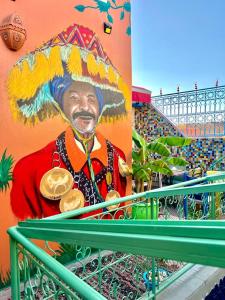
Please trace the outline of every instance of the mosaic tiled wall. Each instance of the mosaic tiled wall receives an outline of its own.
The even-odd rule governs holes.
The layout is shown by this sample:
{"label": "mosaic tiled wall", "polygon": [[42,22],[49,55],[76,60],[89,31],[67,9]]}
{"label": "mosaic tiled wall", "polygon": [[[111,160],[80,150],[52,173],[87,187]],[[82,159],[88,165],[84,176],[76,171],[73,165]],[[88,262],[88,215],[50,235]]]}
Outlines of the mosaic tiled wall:
{"label": "mosaic tiled wall", "polygon": [[176,127],[171,123],[162,115],[150,104],[146,105],[147,104],[143,104],[143,106],[141,107],[134,108],[135,112],[135,129],[148,141],[152,140],[152,138],[155,138],[160,136],[181,135]]}
{"label": "mosaic tiled wall", "polygon": [[[225,138],[203,138],[199,139],[194,139],[191,145],[187,147],[184,148],[183,153],[183,154],[190,163],[190,168],[194,169],[199,167],[203,167],[204,171],[208,170],[212,164],[214,162],[218,159],[223,156],[225,156]],[[225,157],[224,160],[220,163],[215,166],[215,169],[225,170]]]}
{"label": "mosaic tiled wall", "polygon": [[[200,138],[198,139],[194,139],[190,146],[186,147],[182,149],[181,153],[190,163],[187,169],[193,169],[201,167],[205,170],[204,171],[208,170],[213,162],[223,156],[225,156],[225,138]],[[165,118],[150,104],[148,105],[143,105],[142,107],[134,108],[135,122],[135,127],[137,131],[149,141],[158,137],[161,136],[181,135],[174,125]],[[225,158],[221,163],[217,165],[217,169],[225,169]],[[174,153],[175,156],[179,155],[179,153]]]}

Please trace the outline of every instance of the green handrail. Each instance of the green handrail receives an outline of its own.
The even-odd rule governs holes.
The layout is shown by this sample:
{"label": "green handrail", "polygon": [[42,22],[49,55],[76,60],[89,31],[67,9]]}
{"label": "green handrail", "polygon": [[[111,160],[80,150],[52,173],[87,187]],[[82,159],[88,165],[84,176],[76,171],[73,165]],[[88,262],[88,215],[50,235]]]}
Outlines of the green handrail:
{"label": "green handrail", "polygon": [[[58,262],[52,257],[45,252],[45,251],[38,247],[28,239],[19,232],[18,227],[11,227],[8,231],[8,233],[12,239],[12,243],[16,244],[15,241],[20,244],[32,254],[36,257],[55,274],[67,284],[71,288],[75,290],[84,299],[91,300],[89,299],[98,300],[105,300],[107,299],[97,292],[97,291],[87,284],[77,276],[68,270],[68,269]],[[11,257],[11,269],[13,270],[12,283],[13,296],[13,300],[19,300],[20,298],[18,293],[19,289],[18,282],[18,273],[17,275],[18,270],[14,270],[16,266],[15,255],[11,252],[12,256]],[[15,244],[13,248],[15,248]]]}
{"label": "green handrail", "polygon": [[225,267],[225,221],[179,221],[178,225],[176,221],[122,221],[92,220],[65,220],[60,222],[54,221],[44,221],[42,225],[40,221],[36,221],[35,226],[31,227],[31,223],[18,226],[17,232],[28,238],[42,239],[46,239],[50,241],[56,241],[72,243],[83,246],[87,246],[102,249],[107,249],[140,255],[159,257],[184,261],[188,262],[221,267]]}

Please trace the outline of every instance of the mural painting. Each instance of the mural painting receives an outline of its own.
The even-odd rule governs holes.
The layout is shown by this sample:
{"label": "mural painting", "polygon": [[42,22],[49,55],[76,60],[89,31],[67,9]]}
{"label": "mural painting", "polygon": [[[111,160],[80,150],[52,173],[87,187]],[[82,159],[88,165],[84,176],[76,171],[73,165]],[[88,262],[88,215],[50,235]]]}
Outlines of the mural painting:
{"label": "mural painting", "polygon": [[91,29],[74,24],[33,52],[24,57],[13,67],[9,79],[8,86],[11,108],[14,117],[21,121],[34,124],[59,114],[69,125],[67,129],[42,149],[23,158],[17,163],[13,171],[13,181],[11,193],[11,204],[14,214],[21,219],[36,217],[40,218],[98,203],[125,195],[126,189],[126,176],[130,174],[123,151],[114,145],[96,130],[99,122],[111,122],[115,119],[126,117],[129,89],[103,49],[99,40]]}
{"label": "mural painting", "polygon": [[[17,11],[23,21],[27,34],[26,40],[22,48],[17,51],[10,51],[0,38],[1,55],[0,60],[0,92],[1,96],[0,103],[0,198],[1,202],[0,231],[1,237],[0,252],[5,254],[0,256],[0,290],[10,284],[9,245],[7,229],[19,221],[29,218],[41,218],[77,209],[126,195],[131,193],[131,178],[130,174],[131,154],[131,75],[130,36],[130,1],[108,1],[107,7],[103,1],[69,1],[59,0],[56,6],[36,0],[29,2],[22,0],[18,2],[4,2],[0,14],[1,20]],[[110,35],[103,32],[104,22],[111,23],[112,31]]]}

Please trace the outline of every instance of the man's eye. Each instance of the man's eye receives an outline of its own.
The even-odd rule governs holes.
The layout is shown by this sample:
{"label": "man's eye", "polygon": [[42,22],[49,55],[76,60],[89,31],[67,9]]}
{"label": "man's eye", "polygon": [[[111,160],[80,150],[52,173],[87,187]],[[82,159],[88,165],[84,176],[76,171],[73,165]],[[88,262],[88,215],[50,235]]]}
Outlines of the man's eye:
{"label": "man's eye", "polygon": [[70,97],[70,99],[75,100],[79,100],[79,98],[77,94],[71,94]]}
{"label": "man's eye", "polygon": [[96,98],[94,96],[90,96],[88,97],[89,103],[96,103]]}

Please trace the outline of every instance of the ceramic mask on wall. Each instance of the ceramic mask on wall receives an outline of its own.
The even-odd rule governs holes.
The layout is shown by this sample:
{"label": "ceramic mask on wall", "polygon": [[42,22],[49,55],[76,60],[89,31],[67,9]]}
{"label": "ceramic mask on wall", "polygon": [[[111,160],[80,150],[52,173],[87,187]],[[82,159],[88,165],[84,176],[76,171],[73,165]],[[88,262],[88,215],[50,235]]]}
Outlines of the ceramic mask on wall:
{"label": "ceramic mask on wall", "polygon": [[18,14],[14,13],[5,18],[2,22],[2,23],[0,27],[0,33],[4,42],[9,49],[17,51],[18,50],[23,46],[26,39],[26,30],[23,25],[21,18]]}

